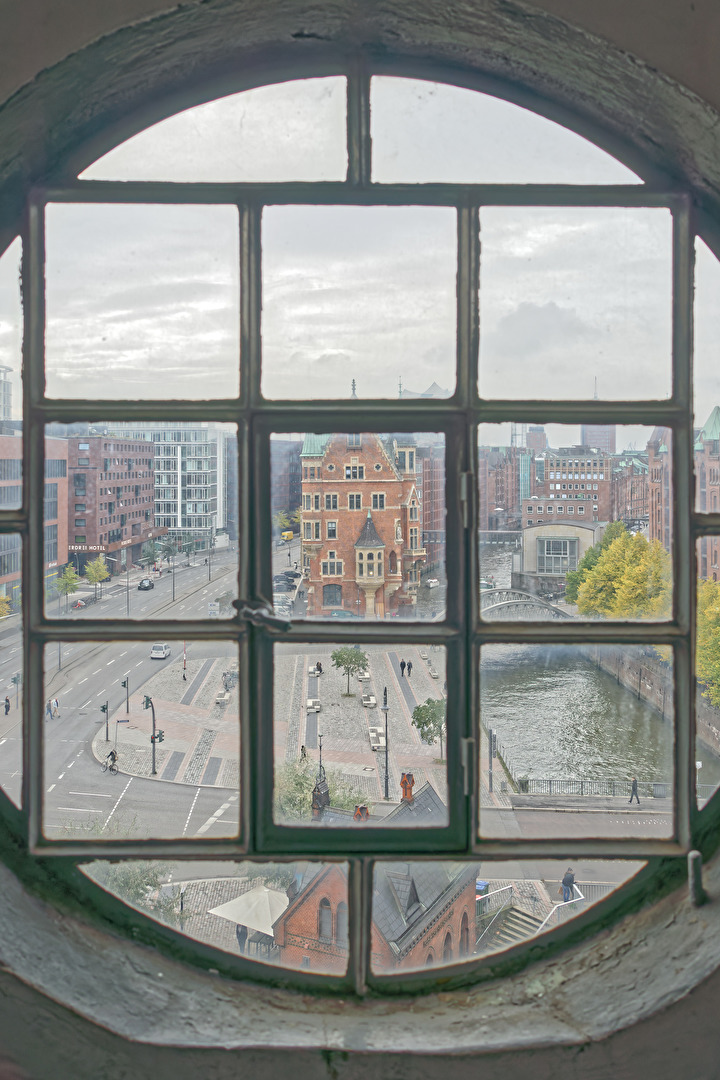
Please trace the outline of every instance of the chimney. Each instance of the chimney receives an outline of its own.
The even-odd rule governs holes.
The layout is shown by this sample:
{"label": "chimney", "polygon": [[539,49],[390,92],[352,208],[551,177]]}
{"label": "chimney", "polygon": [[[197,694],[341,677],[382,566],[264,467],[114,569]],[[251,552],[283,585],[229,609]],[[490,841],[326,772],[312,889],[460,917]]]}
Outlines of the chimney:
{"label": "chimney", "polygon": [[365,805],[356,805],[352,820],[363,822],[369,820],[369,808]]}
{"label": "chimney", "polygon": [[400,785],[403,793],[401,801],[411,803],[413,800],[413,795],[412,790],[414,786],[414,775],[411,773],[402,773]]}

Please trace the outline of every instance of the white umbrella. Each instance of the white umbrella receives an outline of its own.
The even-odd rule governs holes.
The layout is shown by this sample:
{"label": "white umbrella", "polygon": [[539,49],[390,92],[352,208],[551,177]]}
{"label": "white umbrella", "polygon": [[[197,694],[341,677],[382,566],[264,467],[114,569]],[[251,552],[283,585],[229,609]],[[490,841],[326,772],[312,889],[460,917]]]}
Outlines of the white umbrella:
{"label": "white umbrella", "polygon": [[222,905],[210,910],[209,913],[273,937],[273,924],[289,905],[289,899],[285,893],[270,889],[263,885],[259,885],[251,890]]}

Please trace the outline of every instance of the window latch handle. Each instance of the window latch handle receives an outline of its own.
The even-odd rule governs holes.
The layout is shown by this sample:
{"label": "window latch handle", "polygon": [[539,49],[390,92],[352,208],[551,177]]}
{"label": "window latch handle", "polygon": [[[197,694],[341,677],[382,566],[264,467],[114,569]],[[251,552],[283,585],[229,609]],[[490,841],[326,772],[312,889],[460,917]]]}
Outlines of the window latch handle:
{"label": "window latch handle", "polygon": [[466,796],[470,795],[472,788],[471,777],[472,779],[475,756],[475,738],[461,738],[461,757],[463,773],[463,794]]}
{"label": "window latch handle", "polygon": [[236,606],[240,617],[245,619],[253,625],[259,627],[271,628],[285,632],[290,630],[291,622],[276,615],[267,604],[252,604],[247,602],[237,601]]}

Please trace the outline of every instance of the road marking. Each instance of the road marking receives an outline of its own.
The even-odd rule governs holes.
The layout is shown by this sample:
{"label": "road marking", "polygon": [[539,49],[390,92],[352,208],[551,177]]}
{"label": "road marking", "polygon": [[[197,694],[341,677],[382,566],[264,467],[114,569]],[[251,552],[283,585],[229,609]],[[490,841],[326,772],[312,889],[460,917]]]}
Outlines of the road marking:
{"label": "road marking", "polygon": [[6,738],[2,738],[4,739],[0,740],[0,745],[3,745],[7,740]]}
{"label": "road marking", "polygon": [[68,763],[67,767],[68,771],[74,765],[75,761]]}
{"label": "road marking", "polygon": [[91,673],[91,675],[93,675],[97,674],[101,672],[101,669],[97,669],[97,670]]}
{"label": "road marking", "polygon": [[120,654],[120,658],[121,658],[126,655],[127,655],[127,649],[126,651]]}
{"label": "road marking", "polygon": [[189,823],[191,817],[196,803],[202,788],[198,787],[189,812],[186,821],[183,831],[183,837],[187,830]]}
{"label": "road marking", "polygon": [[65,774],[66,773],[61,773],[63,774],[59,774],[58,779],[58,780],[62,780]]}
{"label": "road marking", "polygon": [[89,813],[102,814],[104,811],[85,807],[81,808],[73,807],[64,807],[60,806],[55,809],[60,811],[69,812],[76,812]]}
{"label": "road marking", "polygon": [[119,682],[119,678],[117,679],[116,679],[110,684],[113,685],[114,685],[118,683]]}
{"label": "road marking", "polygon": [[71,790],[68,794],[80,796],[97,797],[111,799],[113,795],[105,793],[90,792],[78,791],[73,791]]}
{"label": "road marking", "polygon": [[112,664],[116,662],[116,661],[117,660],[113,659],[106,663],[106,666],[110,666]]}
{"label": "road marking", "polygon": [[136,664],[136,667],[141,666],[142,666],[143,661],[141,661]]}
{"label": "road marking", "polygon": [[96,697],[100,697],[104,695],[107,691],[104,689],[97,694],[96,693]]}
{"label": "road marking", "polygon": [[55,788],[56,784],[52,784],[47,790],[47,793],[49,793]]}
{"label": "road marking", "polygon": [[107,827],[117,808],[133,780],[132,776],[119,796],[108,817],[103,825],[102,829],[103,833]]}
{"label": "road marking", "polygon": [[86,707],[86,706],[90,704],[92,699],[88,699],[84,704],[80,706],[80,709],[82,709]]}
{"label": "road marking", "polygon": [[85,678],[81,680],[80,679],[79,685],[81,685],[85,682],[88,681],[88,677]]}

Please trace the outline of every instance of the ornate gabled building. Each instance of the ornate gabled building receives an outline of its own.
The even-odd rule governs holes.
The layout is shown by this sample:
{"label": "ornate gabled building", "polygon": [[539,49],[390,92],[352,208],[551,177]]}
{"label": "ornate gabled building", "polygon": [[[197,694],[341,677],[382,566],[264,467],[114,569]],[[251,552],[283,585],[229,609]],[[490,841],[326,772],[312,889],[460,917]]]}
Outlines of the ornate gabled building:
{"label": "ornate gabled building", "polygon": [[335,611],[368,618],[382,618],[393,613],[413,613],[420,573],[427,557],[422,542],[422,515],[416,482],[417,450],[412,435],[382,436],[375,434],[355,433],[336,435],[306,435],[301,449],[302,475],[302,564],[307,588],[308,616],[326,616]]}

